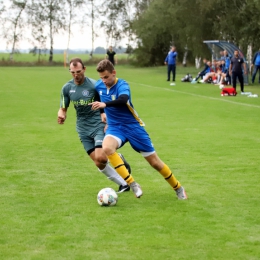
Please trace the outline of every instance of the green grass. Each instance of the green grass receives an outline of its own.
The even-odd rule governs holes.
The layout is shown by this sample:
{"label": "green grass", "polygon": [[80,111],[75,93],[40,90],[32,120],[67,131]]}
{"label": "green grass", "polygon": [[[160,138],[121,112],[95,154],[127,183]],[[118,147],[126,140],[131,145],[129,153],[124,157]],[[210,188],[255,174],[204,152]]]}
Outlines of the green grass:
{"label": "green grass", "polygon": [[[186,189],[189,197],[188,201],[178,201],[173,191],[160,175],[148,165],[146,161],[127,144],[120,150],[131,164],[134,178],[142,185],[144,196],[139,200],[134,198],[132,192],[120,194],[118,204],[114,207],[108,208],[100,207],[95,198],[100,189],[109,186],[117,190],[117,186],[107,180],[101,175],[85,153],[75,131],[75,112],[71,106],[65,126],[58,125],[56,121],[61,86],[71,77],[65,68],[51,68],[41,67],[35,68],[3,67],[0,82],[0,118],[1,126],[0,149],[0,213],[0,259],[10,259],[15,260],[32,259],[37,260],[44,259],[159,259],[235,259],[259,259],[260,254],[259,151],[260,140],[259,133],[260,98],[232,97],[221,97],[219,89],[214,85],[181,83],[180,79],[188,72],[195,76],[195,68],[178,68],[177,86],[170,86],[166,79],[166,67],[138,69],[127,66],[117,66],[118,76],[130,82],[134,106],[145,123],[159,156],[167,163]],[[251,91],[260,95],[260,85],[246,86],[245,91]],[[94,67],[87,67],[87,76],[94,78],[98,78]]]}

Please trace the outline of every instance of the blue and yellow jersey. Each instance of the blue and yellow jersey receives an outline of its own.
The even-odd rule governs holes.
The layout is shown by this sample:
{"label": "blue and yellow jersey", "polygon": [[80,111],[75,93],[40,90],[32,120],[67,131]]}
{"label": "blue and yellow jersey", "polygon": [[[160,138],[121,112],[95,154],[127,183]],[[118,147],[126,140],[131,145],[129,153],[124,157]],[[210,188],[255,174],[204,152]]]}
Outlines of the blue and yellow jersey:
{"label": "blue and yellow jersey", "polygon": [[105,108],[105,112],[107,117],[107,122],[109,125],[120,124],[130,124],[137,123],[141,125],[142,126],[144,126],[144,122],[140,119],[136,111],[135,111],[131,101],[131,93],[130,88],[127,82],[121,79],[116,79],[116,84],[109,89],[108,89],[104,83],[103,84],[102,80],[98,80],[95,85],[96,90],[98,93],[100,97],[101,102],[107,102],[112,101],[118,99],[119,96],[124,94],[129,96],[127,97],[129,97],[126,105],[120,106],[111,106]]}
{"label": "blue and yellow jersey", "polygon": [[100,111],[95,111],[91,109],[89,103],[93,102],[96,94],[95,85],[96,81],[92,79],[86,77],[84,83],[80,85],[76,85],[73,79],[66,83],[63,87],[61,91],[60,106],[62,108],[68,108],[71,102],[73,104],[76,111],[77,120],[76,124],[76,128],[79,133],[85,133],[90,135],[96,131],[96,129],[102,125],[104,126],[101,120]]}

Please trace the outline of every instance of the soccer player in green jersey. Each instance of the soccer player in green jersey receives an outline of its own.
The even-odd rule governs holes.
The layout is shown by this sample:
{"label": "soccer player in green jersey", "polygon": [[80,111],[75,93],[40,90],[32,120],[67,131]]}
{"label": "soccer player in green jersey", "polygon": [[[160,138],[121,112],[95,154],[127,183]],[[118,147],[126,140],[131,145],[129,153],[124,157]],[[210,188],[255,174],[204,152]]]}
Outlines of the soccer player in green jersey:
{"label": "soccer player in green jersey", "polygon": [[[106,120],[106,116],[103,110],[94,112],[88,104],[95,100],[99,100],[99,96],[95,89],[95,85],[96,81],[85,76],[85,71],[86,69],[81,59],[75,58],[70,61],[70,72],[73,77],[73,79],[66,83],[62,88],[61,93],[60,108],[58,112],[58,124],[64,124],[68,107],[71,102],[74,106],[77,118],[76,125],[76,129],[85,150],[101,172],[107,176],[107,178],[119,185],[119,189],[118,192],[128,191],[130,188],[125,180],[108,164],[108,160],[102,148],[102,144],[104,136],[104,129]],[[123,161],[129,172],[131,172],[130,165],[125,161],[123,156],[119,154]]]}

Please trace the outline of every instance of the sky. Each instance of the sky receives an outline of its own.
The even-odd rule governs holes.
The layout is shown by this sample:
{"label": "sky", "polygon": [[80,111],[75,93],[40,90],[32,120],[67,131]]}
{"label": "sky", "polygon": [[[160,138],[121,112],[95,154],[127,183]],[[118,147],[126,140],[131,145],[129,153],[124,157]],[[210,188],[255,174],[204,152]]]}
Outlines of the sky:
{"label": "sky", "polygon": [[[92,46],[91,33],[90,28],[86,27],[86,28],[87,29],[83,30],[78,26],[80,25],[74,25],[72,31],[73,34],[71,35],[70,44],[70,49],[79,49],[90,50]],[[68,35],[64,34],[59,34],[61,35],[55,35],[54,38],[54,48],[57,49],[67,49]],[[109,48],[106,45],[106,37],[105,37],[103,32],[102,31],[98,32],[99,36],[95,39],[94,48],[99,47]],[[19,42],[19,49],[29,49],[33,47],[31,43],[27,41],[29,40],[23,40]],[[0,50],[6,50],[6,42],[4,39],[0,39]],[[25,34],[25,38],[30,36],[30,32],[26,32]],[[49,42],[48,42],[47,40],[46,47],[49,48]]]}

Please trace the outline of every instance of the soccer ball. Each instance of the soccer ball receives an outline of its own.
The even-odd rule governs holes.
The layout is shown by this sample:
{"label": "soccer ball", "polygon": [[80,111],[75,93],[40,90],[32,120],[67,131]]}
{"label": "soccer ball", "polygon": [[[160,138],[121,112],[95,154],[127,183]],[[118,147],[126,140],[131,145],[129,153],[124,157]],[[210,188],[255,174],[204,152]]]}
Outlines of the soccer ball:
{"label": "soccer ball", "polygon": [[224,87],[223,83],[222,85],[221,83],[219,86],[220,89],[223,89]]}
{"label": "soccer ball", "polygon": [[104,206],[112,206],[116,205],[118,198],[118,196],[116,192],[111,188],[102,188],[104,189],[100,190],[97,196],[97,200],[99,205]]}

